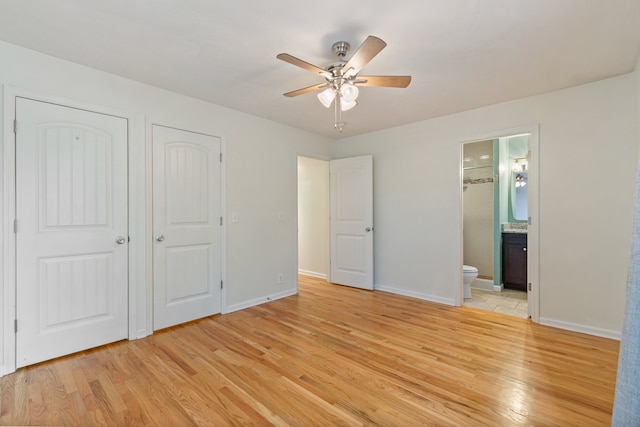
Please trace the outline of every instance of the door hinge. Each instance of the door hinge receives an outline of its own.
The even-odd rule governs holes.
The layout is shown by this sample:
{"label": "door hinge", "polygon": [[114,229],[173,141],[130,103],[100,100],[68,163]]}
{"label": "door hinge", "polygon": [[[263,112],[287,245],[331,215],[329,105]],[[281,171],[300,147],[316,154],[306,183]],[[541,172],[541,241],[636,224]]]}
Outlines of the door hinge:
{"label": "door hinge", "polygon": [[223,280],[221,280],[220,284],[220,288],[223,289]]}
{"label": "door hinge", "polygon": [[223,218],[221,215],[220,220],[220,224],[222,227],[223,223]]}
{"label": "door hinge", "polygon": [[220,163],[222,163],[223,159],[223,154],[224,153],[220,152],[219,159]]}
{"label": "door hinge", "polygon": [[14,234],[17,233],[18,227],[17,219],[15,220],[14,221],[14,225],[13,230],[14,228]]}
{"label": "door hinge", "polygon": [[532,285],[530,281],[528,284],[528,291],[531,291],[532,289]]}
{"label": "door hinge", "polygon": [[17,132],[17,120],[14,119],[13,124],[13,131],[15,135]]}
{"label": "door hinge", "polygon": [[531,225],[532,224],[532,220],[530,215],[527,220],[528,225]]}
{"label": "door hinge", "polygon": [[18,322],[16,318],[14,321],[14,332],[16,332],[17,334],[18,328]]}

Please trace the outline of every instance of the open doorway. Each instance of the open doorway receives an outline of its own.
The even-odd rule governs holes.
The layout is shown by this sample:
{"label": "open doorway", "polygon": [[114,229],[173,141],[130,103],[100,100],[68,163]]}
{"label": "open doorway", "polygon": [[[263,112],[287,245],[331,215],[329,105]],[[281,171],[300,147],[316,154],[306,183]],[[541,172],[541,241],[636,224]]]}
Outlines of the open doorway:
{"label": "open doorway", "polygon": [[328,280],[329,276],[329,221],[330,199],[329,176],[329,161],[310,157],[298,156],[297,163],[298,197],[298,274],[320,278]]}
{"label": "open doorway", "polygon": [[531,134],[526,133],[464,143],[462,151],[463,267],[463,305],[525,318],[530,317],[529,296],[528,254],[529,210],[529,163]]}
{"label": "open doorway", "polygon": [[299,270],[308,275],[326,278],[330,283],[365,289],[373,291],[373,158],[370,154],[325,161],[299,157],[298,186],[299,190],[298,221]]}

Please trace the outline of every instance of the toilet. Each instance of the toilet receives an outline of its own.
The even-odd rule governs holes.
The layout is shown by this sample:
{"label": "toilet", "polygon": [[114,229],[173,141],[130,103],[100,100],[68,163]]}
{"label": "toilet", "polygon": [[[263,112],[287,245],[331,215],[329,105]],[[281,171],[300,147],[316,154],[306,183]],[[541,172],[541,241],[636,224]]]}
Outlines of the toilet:
{"label": "toilet", "polygon": [[464,298],[467,299],[471,298],[470,284],[477,278],[478,274],[478,269],[475,267],[467,265],[463,265],[463,290]]}

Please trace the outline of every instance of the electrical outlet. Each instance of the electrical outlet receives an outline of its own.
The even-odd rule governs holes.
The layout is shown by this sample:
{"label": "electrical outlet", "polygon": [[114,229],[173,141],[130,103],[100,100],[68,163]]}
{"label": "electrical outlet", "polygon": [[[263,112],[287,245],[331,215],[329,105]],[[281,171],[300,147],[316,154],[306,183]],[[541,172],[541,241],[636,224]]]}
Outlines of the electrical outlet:
{"label": "electrical outlet", "polygon": [[280,284],[284,283],[283,274],[284,273],[278,273],[277,278],[277,283]]}

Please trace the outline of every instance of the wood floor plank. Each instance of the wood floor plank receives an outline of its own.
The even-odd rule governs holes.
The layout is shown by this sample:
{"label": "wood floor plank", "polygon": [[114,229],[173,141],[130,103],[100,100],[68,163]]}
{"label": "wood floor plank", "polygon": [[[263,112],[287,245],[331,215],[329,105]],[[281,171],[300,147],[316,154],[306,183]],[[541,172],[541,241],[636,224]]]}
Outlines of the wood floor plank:
{"label": "wood floor plank", "polygon": [[0,379],[0,425],[139,426],[227,426],[240,425],[313,426],[424,425],[504,426],[525,425],[597,426],[610,424],[619,342],[538,325],[527,320],[467,307],[451,307],[378,291],[368,291],[330,284],[315,278],[299,276],[299,294],[229,314],[214,316],[157,332],[144,339],[116,343],[24,368]]}

